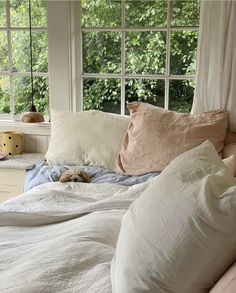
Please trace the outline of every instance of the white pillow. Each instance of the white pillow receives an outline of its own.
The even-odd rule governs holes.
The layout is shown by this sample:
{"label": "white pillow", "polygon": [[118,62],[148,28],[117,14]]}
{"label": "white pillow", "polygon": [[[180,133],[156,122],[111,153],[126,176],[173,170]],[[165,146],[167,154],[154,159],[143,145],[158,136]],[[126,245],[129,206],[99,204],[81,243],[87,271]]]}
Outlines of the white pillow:
{"label": "white pillow", "polygon": [[158,177],[153,180],[144,192],[130,207],[123,219],[117,244],[116,253],[112,263],[112,285],[114,293],[142,292],[197,293],[207,292],[215,282],[235,259],[236,255],[236,235],[235,231],[236,223],[236,182],[230,171],[223,163],[210,142],[206,142],[201,145],[181,155],[169,164]]}
{"label": "white pillow", "polygon": [[129,122],[129,117],[101,112],[96,110],[80,112],[66,112],[53,110],[51,113],[51,135],[49,148],[45,156],[50,165],[61,164],[76,164],[80,165],[84,164],[100,166],[113,170],[115,167],[115,161],[126,133]]}

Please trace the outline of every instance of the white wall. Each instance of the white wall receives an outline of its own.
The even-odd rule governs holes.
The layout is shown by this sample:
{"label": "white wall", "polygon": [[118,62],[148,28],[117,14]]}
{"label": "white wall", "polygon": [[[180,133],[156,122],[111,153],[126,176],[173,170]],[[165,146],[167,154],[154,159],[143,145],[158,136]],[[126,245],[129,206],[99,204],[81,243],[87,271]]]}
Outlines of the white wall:
{"label": "white wall", "polygon": [[48,35],[49,57],[49,77],[50,99],[50,108],[60,110],[71,110],[71,68],[70,63],[71,65],[70,26],[70,5],[69,1],[48,1]]}

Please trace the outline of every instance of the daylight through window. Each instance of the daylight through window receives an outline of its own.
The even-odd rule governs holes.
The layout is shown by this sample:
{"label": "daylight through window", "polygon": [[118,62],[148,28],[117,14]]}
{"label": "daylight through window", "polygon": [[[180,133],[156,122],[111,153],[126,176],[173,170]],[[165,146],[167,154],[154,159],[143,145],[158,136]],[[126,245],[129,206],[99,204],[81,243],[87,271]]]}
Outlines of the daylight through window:
{"label": "daylight through window", "polygon": [[193,97],[196,53],[199,21],[199,0],[193,0],[104,0],[81,0],[80,39],[82,43],[82,61],[80,65],[83,105],[83,109],[99,109],[105,111],[126,114],[126,103],[136,100],[143,101],[172,110],[184,112],[190,112]]}
{"label": "daylight through window", "polygon": [[[29,41],[29,27],[28,0],[1,0],[0,3],[0,114],[20,113],[28,111],[30,94],[31,90],[30,83],[30,64]],[[48,90],[48,52],[47,31],[46,0],[31,0],[32,6],[32,19],[33,51],[34,93],[34,99],[37,110],[45,114],[49,113],[48,112],[49,95]]]}

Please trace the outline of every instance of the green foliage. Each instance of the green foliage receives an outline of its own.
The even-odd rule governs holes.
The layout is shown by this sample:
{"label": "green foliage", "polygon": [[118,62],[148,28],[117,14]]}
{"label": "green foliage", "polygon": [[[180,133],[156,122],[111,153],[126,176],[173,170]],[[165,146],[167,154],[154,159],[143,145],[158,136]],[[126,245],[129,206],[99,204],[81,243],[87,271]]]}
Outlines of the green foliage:
{"label": "green foliage", "polygon": [[120,83],[118,79],[104,79],[86,78],[84,81],[84,110],[95,109],[116,113],[120,113]]}
{"label": "green foliage", "polygon": [[[144,75],[144,79],[125,79],[125,96],[126,102],[135,101],[135,100],[148,102],[164,108],[165,92],[165,84],[164,80],[157,80],[145,79],[145,74],[155,74],[162,75],[166,74],[166,40],[167,36],[165,31],[155,31],[138,32],[125,32],[125,74],[140,74]],[[169,81],[169,108],[176,111],[187,112],[191,110],[194,88],[193,82],[187,79],[189,75],[193,76],[195,73],[195,64],[197,44],[197,33],[193,31],[176,30],[171,33],[170,70],[170,74],[177,75],[185,75],[186,79]],[[83,69],[84,73],[121,73],[120,55],[121,37],[118,33],[85,32],[83,36],[83,51],[84,65]],[[159,27],[166,27],[167,23],[167,0],[126,0],[125,11],[126,28]],[[101,79],[87,78],[84,81],[84,109],[98,109],[106,111],[117,112],[120,104],[120,83],[118,79],[115,81]],[[173,26],[198,26],[199,18],[199,0],[173,0],[172,5],[172,18],[171,22]],[[91,28],[102,27],[107,27],[109,22],[108,10],[114,8],[118,1],[107,1],[105,6],[104,1],[97,0],[83,0],[83,5],[88,11],[92,11],[92,18],[90,14],[84,15],[84,22],[87,18],[87,25],[83,25]],[[118,15],[114,16],[111,12],[110,20],[115,20]],[[117,19],[113,25],[118,26]]]}
{"label": "green foliage", "polygon": [[[47,115],[49,111],[49,97],[48,78],[37,76],[37,73],[48,73],[48,54],[47,33],[44,31],[36,31],[32,30],[33,46],[33,71],[35,72],[34,77],[34,100],[37,110]],[[13,30],[11,33],[12,67],[12,72],[26,73],[30,72],[29,39],[29,31],[21,30]],[[18,76],[19,77],[12,77],[12,81],[14,98],[14,113],[21,113],[29,110],[31,90],[30,78],[26,76],[22,77]],[[10,13],[11,25],[12,27],[29,28],[28,0],[10,0]],[[46,0],[31,0],[32,6],[32,27],[42,28],[47,27],[46,8]],[[0,113],[10,113],[10,95],[9,93],[10,81],[9,77],[5,78],[0,76]],[[0,31],[0,71],[9,71],[8,56],[7,31]],[[0,1],[0,26],[6,20],[5,5],[6,1]],[[2,6],[5,10],[1,10]]]}
{"label": "green foliage", "polygon": [[[29,27],[29,13],[28,0],[10,0],[10,6],[11,26],[14,27]],[[44,0],[31,0],[32,22],[32,27],[47,27],[46,5],[46,1]]]}
{"label": "green foliage", "polygon": [[[143,78],[134,78],[126,77],[124,86],[126,102],[137,101],[145,101],[164,108],[165,94],[165,82],[163,78],[158,80],[144,77],[147,75],[166,75],[166,59],[167,35],[165,31],[152,31],[152,28],[167,28],[167,0],[125,0],[125,28],[151,28],[147,31],[130,31],[125,33],[125,74],[142,74]],[[197,32],[185,30],[179,29],[171,32],[170,75],[185,75],[186,79],[169,79],[169,108],[176,111],[189,112],[191,108],[194,88],[194,83],[187,78],[195,74],[195,64],[197,41]],[[83,49],[83,73],[106,73],[121,74],[122,70],[121,61],[122,33],[118,31],[85,31],[82,36]],[[110,112],[120,113],[121,97],[121,79],[117,78],[83,78],[84,109],[98,109]],[[82,28],[121,28],[121,0],[81,0],[82,6]],[[199,0],[171,0],[172,7],[171,26],[198,26],[199,20]],[[13,71],[20,72],[29,72],[30,67],[29,48],[29,31],[12,31],[12,57]],[[33,31],[33,72],[47,73],[48,67],[47,34],[43,31]],[[28,110],[31,90],[29,75],[22,77],[16,77],[12,79],[15,101],[15,112],[20,113]],[[29,27],[28,12],[28,0],[10,0],[11,26],[24,27]],[[34,75],[34,98],[37,109],[46,114],[48,113],[48,78]],[[32,0],[32,15],[33,27],[47,27],[46,12],[46,0]],[[0,76],[0,113],[9,113],[10,109],[9,87],[10,81],[9,77]],[[0,33],[0,71],[8,71],[8,57],[7,34],[3,29]],[[5,1],[0,1],[0,27],[6,27]]]}
{"label": "green foliage", "polygon": [[172,32],[171,37],[171,51],[170,68],[171,74],[184,75],[194,75],[195,73],[195,64],[197,44],[197,33],[195,32],[183,31],[180,31],[176,32]]}
{"label": "green foliage", "polygon": [[200,0],[173,0],[172,11],[172,25],[175,26],[198,26],[199,24],[199,8]]}
{"label": "green foliage", "polygon": [[120,33],[114,32],[87,32],[83,34],[83,40],[84,72],[89,73],[119,73],[121,65],[120,53],[121,39]]}
{"label": "green foliage", "polygon": [[10,102],[9,85],[9,78],[4,76],[2,77],[0,77],[0,113],[10,113]]}
{"label": "green foliage", "polygon": [[164,80],[158,80],[138,79],[127,79],[126,82],[126,86],[125,90],[126,94],[126,102],[130,102],[137,101],[146,102],[160,107],[164,107],[165,85]]}
{"label": "green foliage", "polygon": [[127,32],[126,35],[126,69],[126,73],[149,74],[164,74],[165,72],[166,45],[166,34],[163,32]]}
{"label": "green foliage", "polygon": [[6,27],[6,2],[4,1],[0,1],[0,27]]}
{"label": "green foliage", "polygon": [[[31,99],[31,89],[30,78],[28,77],[19,77],[14,79],[15,91],[15,113],[20,113],[24,112],[29,111],[29,102]],[[34,88],[34,103],[38,111],[45,114],[46,115],[48,115],[49,111],[49,104],[48,87],[48,81],[46,77],[35,77],[33,82]]]}
{"label": "green foliage", "polygon": [[179,112],[191,112],[192,100],[193,102],[194,85],[193,81],[185,80],[173,80],[171,81],[170,82],[170,90],[169,109],[171,110]]}
{"label": "green foliage", "polygon": [[5,71],[8,69],[8,54],[7,37],[7,33],[4,31],[0,31],[0,68],[1,68],[0,70]]}
{"label": "green foliage", "polygon": [[121,19],[120,15],[121,11],[121,5],[120,1],[114,0],[83,0],[81,1],[82,5],[82,26],[85,27],[102,27],[106,27],[110,28],[119,27],[121,24]]}

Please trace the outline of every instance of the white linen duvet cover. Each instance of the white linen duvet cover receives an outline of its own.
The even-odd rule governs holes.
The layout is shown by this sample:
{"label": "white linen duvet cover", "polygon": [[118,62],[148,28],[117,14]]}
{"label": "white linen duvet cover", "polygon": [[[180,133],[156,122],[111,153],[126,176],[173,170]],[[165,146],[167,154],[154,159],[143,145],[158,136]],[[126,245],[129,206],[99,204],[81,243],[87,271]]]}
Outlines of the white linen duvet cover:
{"label": "white linen duvet cover", "polygon": [[0,292],[4,293],[75,292],[89,292],[94,293],[99,292],[104,293],[112,291],[111,284],[110,267],[120,229],[121,220],[127,208],[150,184],[148,182],[130,187],[109,184],[94,184],[72,183],[67,184],[55,183],[47,183],[35,188],[24,194],[0,205]]}

